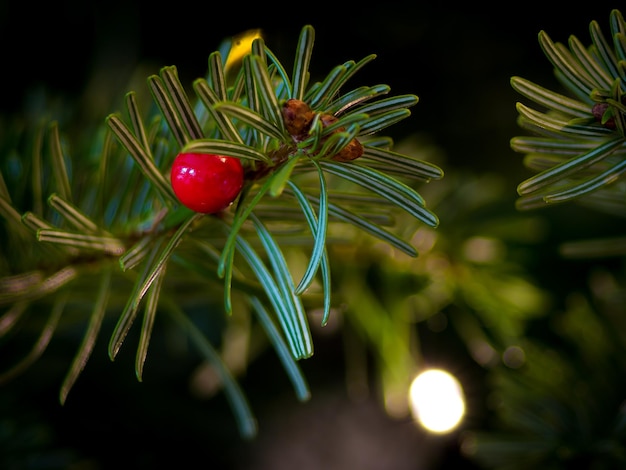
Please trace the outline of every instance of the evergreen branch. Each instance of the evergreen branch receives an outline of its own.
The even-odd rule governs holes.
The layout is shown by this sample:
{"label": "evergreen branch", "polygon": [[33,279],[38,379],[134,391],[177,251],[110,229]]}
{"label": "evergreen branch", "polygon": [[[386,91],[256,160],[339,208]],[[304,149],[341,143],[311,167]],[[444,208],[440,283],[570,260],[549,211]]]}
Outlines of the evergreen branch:
{"label": "evergreen branch", "polygon": [[270,158],[263,153],[250,146],[243,144],[221,140],[211,139],[199,139],[187,143],[182,149],[183,152],[190,152],[209,153],[234,157],[246,160],[255,160],[267,163],[271,163]]}
{"label": "evergreen branch", "polygon": [[313,353],[313,347],[306,315],[300,297],[295,294],[295,287],[288,266],[280,248],[270,233],[264,225],[253,213],[251,217],[260,239],[268,256],[276,278],[276,282],[284,302],[283,304],[287,309],[287,314],[291,317],[295,335],[295,343],[298,348],[296,356],[298,359],[310,357]]}
{"label": "evergreen branch", "polygon": [[[40,230],[54,230],[53,226],[47,222],[41,219],[31,212],[27,212],[22,215],[22,224],[28,229],[37,237]],[[61,254],[72,256],[77,256],[80,250],[67,245],[61,245],[55,244],[51,245],[43,244],[39,244],[39,246],[56,254],[63,253]]]}
{"label": "evergreen branch", "polygon": [[261,104],[261,114],[279,130],[281,136],[285,136],[286,133],[280,107],[268,74],[267,65],[262,59],[254,55],[244,58],[244,67],[249,60],[249,69],[253,77],[253,80],[256,85],[255,89],[259,96]]}
{"label": "evergreen branch", "polygon": [[518,198],[515,202],[515,206],[517,210],[522,211],[528,211],[546,207],[546,203],[543,194],[533,194],[531,195],[525,195]]}
{"label": "evergreen branch", "polygon": [[[333,134],[343,129],[345,132],[351,132],[350,127],[357,126],[361,126],[364,121],[368,120],[371,117],[367,114],[359,112],[359,113],[353,112],[345,115],[330,124],[322,124],[321,119],[317,114],[315,122],[315,126],[319,126],[319,133],[321,138],[327,138]],[[357,133],[353,133],[353,136],[356,137]]]}
{"label": "evergreen branch", "polygon": [[250,295],[249,300],[256,313],[258,318],[277,354],[284,368],[294,387],[297,396],[300,401],[307,401],[310,397],[310,391],[306,380],[275,325],[266,309],[257,297]]}
{"label": "evergreen branch", "polygon": [[341,88],[359,71],[368,63],[376,58],[376,54],[370,54],[362,59],[357,63],[350,61],[336,67],[324,81],[311,88],[311,92],[306,95],[305,99],[310,102],[313,109],[318,109],[327,107],[332,101]]}
{"label": "evergreen branch", "polygon": [[[140,303],[146,293],[151,289],[156,279],[160,286],[160,280],[165,271],[165,266],[172,253],[182,240],[182,237],[191,226],[195,222],[204,214],[194,214],[187,219],[177,230],[171,237],[161,252],[158,251],[160,247],[161,243],[156,244],[153,248],[150,257],[146,263],[146,269],[135,285],[135,289],[128,302],[126,307],[117,324],[110,341],[109,352],[112,360],[115,357],[133,322]],[[148,312],[157,307],[153,304],[158,301],[153,296],[158,294],[161,289],[157,288],[152,291],[152,295],[147,308]],[[142,329],[142,340],[141,347],[145,349],[147,346],[144,335],[150,333]],[[137,365],[138,377],[140,376],[142,366]],[[142,362],[140,353],[137,360],[138,364]],[[148,316],[154,312],[145,314]]]}
{"label": "evergreen branch", "polygon": [[[266,53],[267,49],[264,38],[260,35],[253,39],[250,48],[250,52],[245,55],[259,58],[262,63],[267,66],[267,57]],[[268,88],[272,89],[273,87]]]}
{"label": "evergreen branch", "polygon": [[583,96],[589,96],[592,90],[597,87],[589,73],[584,69],[578,65],[570,53],[562,45],[553,43],[545,31],[539,32],[539,39],[540,45],[544,53],[556,69],[579,94]]}
{"label": "evergreen branch", "polygon": [[194,82],[193,86],[196,93],[208,111],[216,126],[225,140],[241,144],[244,144],[243,140],[232,121],[223,113],[219,112],[215,109],[215,105],[221,101],[219,94],[210,88],[207,82],[203,79],[198,79]]}
{"label": "evergreen branch", "polygon": [[57,229],[39,229],[37,233],[37,240],[41,242],[53,243],[67,246],[72,248],[81,249],[89,249],[98,251],[115,256],[121,255],[125,249],[124,243],[115,237],[75,233]]}
{"label": "evergreen branch", "polygon": [[[523,161],[525,166],[538,172],[550,169],[567,161],[567,158],[546,154],[526,154]],[[615,158],[612,156],[605,160],[597,163],[590,167],[581,169],[576,175],[576,179],[583,179],[595,175],[600,171],[604,171],[610,167],[614,162]],[[560,182],[569,181],[567,178],[563,178]]]}
{"label": "evergreen branch", "polygon": [[127,150],[139,167],[141,171],[148,179],[167,202],[170,203],[176,201],[176,197],[170,185],[166,179],[156,166],[148,150],[143,148],[140,143],[120,118],[116,115],[110,115],[107,119],[107,123],[120,142]]}
{"label": "evergreen branch", "polygon": [[[219,260],[220,254],[214,245],[205,240],[200,240],[192,239],[189,241],[202,251],[200,253],[208,256],[210,262],[208,266],[200,262],[206,260],[194,254],[193,256],[177,255],[175,260],[177,264],[201,275],[203,279],[219,282],[221,279],[217,274],[215,269]],[[246,276],[232,264],[231,282],[224,286],[226,290],[230,293],[231,286],[246,294],[258,296],[264,292],[260,284]],[[228,298],[228,309],[225,303],[225,313],[229,316],[232,312],[232,308],[230,304],[230,298]]]}
{"label": "evergreen branch", "polygon": [[135,361],[135,370],[137,379],[141,382],[143,379],[143,372],[149,344],[155,319],[161,291],[162,284],[166,273],[166,265],[158,271],[154,280],[148,288],[145,309]]}
{"label": "evergreen branch", "polygon": [[[240,97],[245,100],[246,100],[250,109],[259,114],[262,114],[262,106],[256,88],[256,84],[253,73],[251,71],[250,60],[244,60],[242,66],[242,73],[243,91],[245,96]],[[261,150],[265,150],[264,142],[265,141],[256,128],[245,128],[244,132],[244,141],[253,146],[258,147],[262,147]]]}
{"label": "evergreen branch", "polygon": [[546,203],[562,203],[585,195],[615,182],[626,172],[626,159],[622,161],[595,177],[581,183],[577,183],[575,186],[543,196]]}
{"label": "evergreen branch", "polygon": [[224,310],[227,316],[232,315],[232,286],[233,282],[234,260],[234,252],[233,254],[233,258],[226,264],[223,276],[224,280]]}
{"label": "evergreen branch", "polygon": [[[246,36],[244,51],[231,40],[226,61],[219,50],[209,56],[207,77],[193,82],[197,101],[190,102],[173,65],[147,78],[156,113],[143,120],[133,91],[125,96],[129,125],[118,114],[107,115],[103,141],[97,141],[100,160],[96,176],[78,172],[87,166],[78,164],[68,173],[57,128],[53,128],[49,142],[53,170],[49,203],[54,224],[44,219],[43,189],[48,180],[41,149],[41,131],[33,151],[32,184],[39,189],[39,207],[20,216],[0,175],[0,214],[8,220],[11,241],[31,242],[40,250],[60,249],[64,259],[45,259],[52,265],[69,266],[49,276],[36,270],[0,279],[0,305],[12,305],[0,319],[0,331],[8,331],[28,309],[31,301],[50,295],[57,301],[59,289],[78,277],[84,265],[101,273],[89,324],[59,393],[63,404],[90,356],[109,303],[122,306],[108,344],[109,359],[115,360],[145,298],[143,317],[135,359],[135,376],[142,381],[157,311],[163,307],[219,371],[243,436],[254,436],[257,426],[239,387],[208,340],[166,294],[179,287],[178,277],[184,271],[222,286],[225,312],[231,314],[233,289],[249,301],[302,401],[311,395],[296,362],[313,354],[313,343],[304,304],[306,292],[320,275],[321,295],[324,311],[322,326],[328,322],[331,308],[330,265],[327,246],[335,241],[328,232],[330,223],[349,224],[415,257],[415,248],[382,226],[394,224],[392,208],[403,209],[434,227],[438,221],[425,207],[422,196],[392,175],[428,180],[444,176],[438,167],[392,152],[392,139],[374,134],[410,115],[409,107],[417,103],[417,96],[405,95],[372,101],[390,92],[388,86],[361,87],[342,96],[340,91],[354,74],[376,57],[372,54],[357,62],[349,61],[332,69],[326,78],[309,86],[314,29],[305,25],[300,35],[291,78],[257,32]],[[233,208],[208,217],[181,206],[166,175],[173,155],[182,152],[212,153],[241,159],[245,182]],[[296,285],[283,249],[290,246],[311,251],[304,273]],[[110,255],[116,256],[123,279],[131,278],[131,294],[121,299],[112,288],[114,278]],[[289,97],[305,101],[302,127],[295,127],[284,114]],[[331,188],[329,176],[362,186],[366,191],[342,192]],[[70,177],[81,183],[83,201],[72,201]],[[113,147],[114,137],[128,156]],[[273,306],[275,317],[270,316],[265,306]],[[381,169],[360,165],[370,162]],[[363,157],[362,163],[345,163]],[[205,298],[206,290],[193,295]],[[101,253],[82,253],[87,248]],[[615,92],[607,100],[620,98]],[[183,238],[190,240],[179,249]],[[241,261],[247,269],[237,269]]]}
{"label": "evergreen branch", "polygon": [[293,69],[292,78],[293,88],[290,97],[296,99],[303,100],[306,88],[309,78],[309,68],[315,36],[314,30],[311,25],[306,25],[301,31],[297,47]]}
{"label": "evergreen branch", "polygon": [[350,206],[359,205],[359,214],[367,214],[368,217],[375,217],[377,214],[382,225],[391,225],[393,220],[389,207],[396,204],[386,200],[382,200],[378,195],[367,192],[357,191],[351,191],[335,189],[329,189],[329,198]]}
{"label": "evergreen branch", "polygon": [[592,105],[590,98],[591,94],[597,90],[594,89],[588,94],[576,87],[576,85],[570,81],[570,78],[560,70],[556,69],[554,72],[556,79],[562,84],[563,88],[570,90],[574,94],[576,98],[583,102],[588,102]]}
{"label": "evergreen branch", "polygon": [[591,111],[589,105],[560,94],[549,90],[521,77],[512,77],[510,83],[513,89],[522,95],[540,105],[548,109],[554,110],[570,116],[584,118],[591,118]]}
{"label": "evergreen branch", "polygon": [[617,60],[615,55],[601,30],[601,29],[597,21],[592,21],[590,24],[590,35],[596,56],[600,60],[610,76],[615,77],[619,75],[618,71]]}
{"label": "evergreen branch", "polygon": [[[330,270],[326,245],[326,240],[328,212],[328,206],[327,197],[325,192],[320,192],[320,198],[318,202],[320,216],[316,216],[305,194],[292,182],[290,182],[290,188],[294,193],[300,205],[315,239],[315,243],[309,263],[305,272],[295,291],[296,295],[301,295],[308,287],[312,281],[317,270],[321,265],[323,300],[324,307],[323,312],[322,326],[326,325],[330,314],[331,296]],[[324,182],[323,172],[317,166],[320,173],[320,182]]]}
{"label": "evergreen branch", "polygon": [[290,88],[288,83],[283,82],[279,74],[284,72],[284,68],[281,72],[277,66],[273,63],[271,63],[267,66],[270,79],[274,87],[275,94],[279,104],[283,103],[289,99]]}
{"label": "evergreen branch", "polygon": [[618,64],[619,70],[619,74],[622,80],[626,79],[626,74],[624,68],[624,61],[626,61],[626,33],[622,32],[621,33],[615,34],[614,38],[616,51],[618,52],[620,59]]}
{"label": "evergreen branch", "polygon": [[89,324],[76,355],[61,386],[59,398],[62,405],[65,404],[68,395],[73,386],[86,365],[91,355],[105,315],[107,303],[109,298],[111,283],[112,269],[108,268],[104,270],[101,281],[90,318]]}
{"label": "evergreen branch", "polygon": [[575,57],[586,72],[589,73],[590,77],[596,88],[610,88],[613,80],[607,72],[597,60],[589,52],[575,36],[570,36],[568,43],[570,49],[573,53]]}
{"label": "evergreen branch", "polygon": [[[283,81],[283,77],[282,74],[286,73],[281,64],[277,64],[270,62],[267,66],[268,71],[279,105],[290,99],[291,87],[291,82],[288,76],[287,81]],[[265,52],[266,52],[265,56],[269,58],[267,54],[268,49],[266,47]]]}
{"label": "evergreen branch", "polygon": [[182,85],[179,80],[176,66],[170,66],[168,67],[163,67],[160,72],[160,76],[165,84],[167,91],[173,102],[174,107],[178,115],[182,121],[182,125],[191,139],[198,139],[203,137],[203,133],[199,123],[195,115],[191,105]]}
{"label": "evergreen branch", "polygon": [[61,214],[66,221],[77,230],[95,233],[99,230],[97,225],[85,214],[73,204],[65,200],[60,196],[54,193],[48,197],[48,204],[60,214]]}
{"label": "evergreen branch", "polygon": [[[260,99],[257,92],[255,78],[254,80],[254,75],[251,70],[251,62],[248,56],[248,60],[243,60],[242,65],[243,80],[244,84],[245,98],[250,109],[260,114],[262,113]],[[250,129],[250,132],[255,132],[255,129]]]}
{"label": "evergreen branch", "polygon": [[[611,88],[611,94],[614,99],[608,98],[606,101],[609,106],[609,112],[605,113],[607,114],[611,113],[616,130],[620,135],[625,136],[626,134],[626,108],[622,102],[626,98],[622,90],[622,79],[616,78]],[[607,122],[602,121],[603,125],[607,125]],[[608,117],[607,121],[611,119]]]}
{"label": "evergreen branch", "polygon": [[365,113],[371,117],[377,115],[389,113],[396,110],[403,109],[416,105],[418,102],[418,97],[414,95],[401,95],[384,99],[365,105],[360,106],[358,110],[361,113]]}
{"label": "evergreen branch", "polygon": [[535,176],[530,178],[518,185],[518,194],[522,195],[534,192],[551,184],[575,173],[581,169],[586,168],[606,158],[611,155],[619,148],[623,146],[625,142],[623,137],[617,137],[601,145],[594,148],[590,151],[567,161],[548,170],[542,172]]}
{"label": "evergreen branch", "polygon": [[341,79],[347,74],[349,63],[334,67],[326,77],[315,89],[315,93],[306,96],[305,99],[313,110],[324,108],[325,103],[331,100],[340,87],[345,82]]}
{"label": "evergreen branch", "polygon": [[568,138],[589,138],[593,139],[604,138],[611,135],[610,130],[602,127],[587,125],[580,125],[574,124],[559,117],[538,112],[528,107],[521,103],[517,103],[516,108],[522,118],[526,119],[535,126],[542,129],[546,129],[554,133],[553,135],[559,135]]}
{"label": "evergreen branch", "polygon": [[215,108],[218,112],[222,112],[235,118],[239,119],[243,122],[269,136],[278,140],[286,140],[284,133],[284,131],[268,120],[266,118],[242,105],[230,102],[216,103]]}
{"label": "evergreen branch", "polygon": [[108,350],[109,358],[114,361],[136,317],[138,307],[141,300],[140,292],[144,284],[150,273],[154,260],[158,256],[162,241],[160,238],[152,248],[149,256],[144,263],[144,268],[141,274],[135,281],[133,289],[117,322],[109,341]]}
{"label": "evergreen branch", "polygon": [[246,85],[245,81],[246,79],[243,67],[242,67],[236,77],[234,83],[228,90],[228,95],[226,99],[230,101],[237,102],[243,99],[248,99],[245,95],[245,89]]}
{"label": "evergreen branch", "polygon": [[53,165],[53,172],[58,192],[65,200],[72,201],[72,192],[64,156],[59,135],[58,122],[53,122],[50,126],[50,132],[49,136],[50,140],[50,149]]}
{"label": "evergreen branch", "polygon": [[119,264],[122,271],[130,270],[137,266],[145,257],[148,254],[150,246],[153,242],[153,238],[149,236],[144,236],[139,240],[129,249],[119,257]]}
{"label": "evergreen branch", "polygon": [[357,164],[349,165],[342,165],[329,161],[321,161],[320,164],[324,170],[357,184],[377,194],[398,206],[423,222],[432,227],[436,227],[438,224],[438,218],[424,206],[425,202],[417,192],[400,181],[394,180],[377,171]]}
{"label": "evergreen branch", "polygon": [[[511,78],[511,85],[520,93],[551,110],[556,110],[562,116],[549,112],[545,114],[536,112],[518,102],[517,109],[519,113],[518,125],[540,136],[536,138],[519,137],[511,139],[511,149],[527,153],[523,164],[539,173],[518,185],[518,193],[522,196],[517,203],[518,208],[526,209],[539,207],[540,203],[564,202],[588,196],[610,184],[623,175],[622,162],[625,154],[622,150],[626,131],[626,108],[624,92],[624,67],[622,61],[623,54],[620,37],[624,35],[624,22],[620,11],[612,10],[610,20],[613,43],[607,42],[596,21],[590,24],[591,46],[587,48],[575,37],[571,36],[568,42],[569,50],[561,44],[554,44],[543,30],[539,36],[540,46],[554,67],[557,77],[567,89],[577,96],[579,100],[572,100],[559,94],[551,92],[518,77]],[[596,203],[602,199],[595,198]]]}
{"label": "evergreen branch", "polygon": [[275,69],[280,78],[280,82],[284,88],[286,96],[288,97],[292,96],[292,91],[293,89],[290,77],[288,75],[282,64],[269,48],[265,47],[265,53],[272,66],[276,68]]}
{"label": "evergreen branch", "polygon": [[238,206],[222,251],[218,265],[218,275],[223,277],[227,263],[232,263],[232,259],[238,233],[243,225],[259,202],[268,190],[272,187],[273,179],[277,173],[275,173],[266,180],[263,185],[258,190],[251,200],[245,207],[241,204],[242,198],[240,198],[240,203]]}
{"label": "evergreen branch", "polygon": [[[196,94],[199,98],[199,94],[196,88],[196,82],[203,82],[206,87],[210,89],[207,82],[211,79],[212,70],[214,61],[217,61],[219,69],[218,73],[222,73],[222,86],[224,80],[221,55],[219,51],[215,51],[209,55],[208,64],[208,70],[206,78],[197,78],[193,83],[193,88]],[[197,117],[198,122],[201,128],[206,130],[205,127],[209,119],[208,108],[203,99],[195,100],[194,113]],[[214,94],[214,90],[209,90]],[[220,99],[216,97],[216,102]]]}
{"label": "evergreen branch", "polygon": [[389,150],[373,147],[369,145],[364,145],[364,150],[363,157],[365,161],[372,161],[384,165],[384,169],[388,172],[395,172],[408,177],[418,178],[425,181],[436,180],[443,178],[443,170],[434,164]]}
{"label": "evergreen branch", "polygon": [[612,9],[609,18],[610,22],[610,29],[613,36],[616,39],[615,48],[619,61],[623,61],[626,60],[626,47],[624,47],[624,34],[626,34],[626,23],[620,10]]}
{"label": "evergreen branch", "polygon": [[[383,199],[376,195],[363,192],[349,192],[333,190],[329,190],[327,198],[336,202],[332,205],[337,208],[339,203],[349,208],[354,211],[358,211],[359,216],[379,225],[384,226],[393,226],[395,219],[392,208],[395,204]],[[309,201],[318,200],[318,198],[310,197]],[[344,221],[350,226],[351,222]],[[316,202],[313,206],[319,206]],[[330,216],[334,215],[329,211]],[[334,221],[340,220],[335,218]]]}
{"label": "evergreen branch", "polygon": [[218,50],[209,55],[208,72],[208,81],[211,85],[211,89],[215,94],[219,101],[223,101],[227,99],[227,88],[224,68],[221,54]]}
{"label": "evergreen branch", "polygon": [[166,264],[173,252],[182,240],[182,238],[195,222],[205,215],[204,214],[194,213],[183,223],[169,239],[163,250],[156,258],[150,269],[149,273],[143,282],[134,301],[137,304],[133,307],[136,308],[141,300],[158,276],[160,276],[162,271],[164,271]]}
{"label": "evergreen branch", "polygon": [[360,135],[366,135],[378,132],[399,122],[400,121],[409,117],[412,113],[407,109],[400,109],[382,114],[375,117],[370,116],[361,126]]}
{"label": "evergreen branch", "polygon": [[[343,78],[337,85],[337,89],[345,85],[349,79],[353,77],[360,71],[364,68],[364,66],[376,59],[377,55],[375,54],[370,54],[360,59],[355,65],[354,61],[345,62],[349,69],[349,73],[343,77]],[[329,96],[329,98],[334,98],[334,94]]]}
{"label": "evergreen branch", "polygon": [[257,253],[243,237],[238,236],[236,241],[238,250],[252,269],[263,288],[273,308],[277,315],[281,327],[288,341],[290,347],[291,353],[296,360],[302,358],[303,344],[304,342],[300,332],[294,323],[295,319],[288,302],[294,300],[290,297],[285,299],[274,278]]}
{"label": "evergreen branch", "polygon": [[269,195],[275,198],[281,195],[283,191],[285,186],[289,181],[292,174],[296,166],[300,160],[300,156],[296,154],[293,156],[286,162],[276,171],[275,175],[272,179],[271,185],[269,189]]}
{"label": "evergreen branch", "polygon": [[528,153],[551,154],[565,156],[576,156],[594,149],[597,145],[597,141],[572,141],[556,140],[549,138],[520,136],[511,138],[510,145],[513,150],[520,153]]}
{"label": "evergreen branch", "polygon": [[326,109],[329,113],[336,116],[340,116],[349,110],[358,106],[368,101],[389,93],[390,89],[389,85],[377,85],[372,87],[362,86],[343,95],[328,105]]}
{"label": "evergreen branch", "polygon": [[[312,154],[313,153],[317,152],[319,157],[323,157],[325,154],[320,154],[320,149],[323,145],[324,130],[324,126],[320,118],[318,113],[313,120],[311,124],[309,133],[313,135],[300,145],[304,147],[308,146]],[[331,140],[331,143],[326,145],[326,150],[333,143]]]}
{"label": "evergreen branch", "polygon": [[[330,202],[328,207],[329,215],[343,222],[353,225],[367,233],[383,241],[412,257],[416,257],[417,253],[414,247],[409,244],[392,233],[386,230],[379,225],[361,216]],[[319,200],[313,196],[307,194],[307,198],[319,205]]]}
{"label": "evergreen branch", "polygon": [[218,353],[207,339],[191,320],[186,316],[180,308],[171,302],[167,302],[165,311],[169,313],[175,323],[179,325],[188,334],[191,341],[198,350],[201,355],[214,366],[220,377],[225,387],[225,393],[233,411],[238,425],[241,436],[247,439],[255,437],[257,430],[257,425],[248,403],[241,389],[226,366],[223,362]]}
{"label": "evergreen branch", "polygon": [[[283,230],[288,233],[293,233],[301,228],[303,226],[299,222],[303,222],[305,218],[300,207],[294,206],[291,201],[282,198],[278,201],[272,201],[265,203],[260,203],[255,207],[255,211],[264,221],[283,221],[287,220],[291,223],[287,225],[283,225]],[[290,194],[287,186],[285,186],[280,194]],[[295,224],[298,228],[288,228],[294,226]]]}
{"label": "evergreen branch", "polygon": [[189,134],[189,129],[181,122],[181,118],[177,112],[175,102],[173,104],[161,77],[157,75],[151,75],[148,79],[150,90],[154,100],[164,117],[170,131],[180,147],[184,146],[191,138]]}
{"label": "evergreen branch", "polygon": [[[137,101],[135,92],[130,92],[126,94],[126,105],[128,113],[132,126],[134,134],[138,141],[139,145],[149,153],[150,144],[149,143],[148,136],[145,129]],[[103,160],[101,161],[101,165],[106,165],[106,157],[108,153],[103,152]],[[101,171],[99,174],[104,175],[105,173]]]}
{"label": "evergreen branch", "polygon": [[552,126],[549,128],[543,126],[536,121],[528,119],[522,115],[519,115],[517,119],[517,123],[520,128],[525,130],[535,135],[542,136],[547,138],[551,138],[556,140],[566,138],[570,138],[568,135],[560,131],[560,129],[556,126]]}
{"label": "evergreen branch", "polygon": [[296,195],[298,201],[301,206],[309,224],[315,241],[310,259],[304,274],[295,290],[295,295],[301,295],[310,285],[322,261],[326,256],[325,251],[328,214],[328,206],[325,177],[319,165],[313,162],[319,175],[320,186],[319,213],[316,217],[310,208],[309,202],[304,195],[292,181],[290,186]]}

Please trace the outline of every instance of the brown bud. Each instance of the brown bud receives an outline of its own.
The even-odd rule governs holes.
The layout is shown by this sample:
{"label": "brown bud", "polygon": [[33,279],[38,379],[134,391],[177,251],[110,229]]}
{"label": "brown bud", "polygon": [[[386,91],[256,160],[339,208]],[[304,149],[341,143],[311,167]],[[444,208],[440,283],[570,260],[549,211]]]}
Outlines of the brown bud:
{"label": "brown bud", "polygon": [[[592,108],[592,113],[596,120],[601,123],[605,112],[606,112],[609,107],[608,103],[595,103]],[[616,127],[614,117],[610,117],[603,125],[605,127],[614,130]]]}
{"label": "brown bud", "polygon": [[315,114],[309,106],[303,101],[297,99],[291,98],[284,103],[282,109],[282,113],[285,126],[290,135],[299,140],[305,137],[305,135],[308,131]]}
{"label": "brown bud", "polygon": [[[333,124],[338,121],[338,118],[330,114],[323,114],[319,117],[323,127],[325,128]],[[341,131],[345,130],[345,127],[341,127],[336,130]]]}
{"label": "brown bud", "polygon": [[341,162],[345,162],[354,160],[362,156],[364,150],[362,145],[357,138],[353,138],[344,148],[332,157],[333,160]]}

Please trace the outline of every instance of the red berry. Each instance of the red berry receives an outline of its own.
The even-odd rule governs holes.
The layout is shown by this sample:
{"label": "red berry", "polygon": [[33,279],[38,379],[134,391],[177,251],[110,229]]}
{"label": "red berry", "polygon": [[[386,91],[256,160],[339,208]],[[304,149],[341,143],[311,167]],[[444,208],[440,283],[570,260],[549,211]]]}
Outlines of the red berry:
{"label": "red berry", "polygon": [[180,153],[175,158],[171,172],[171,182],[174,192],[182,204],[195,212],[211,214],[218,212],[229,206],[239,194],[243,185],[243,168],[239,159],[232,157],[211,154],[191,153]]}

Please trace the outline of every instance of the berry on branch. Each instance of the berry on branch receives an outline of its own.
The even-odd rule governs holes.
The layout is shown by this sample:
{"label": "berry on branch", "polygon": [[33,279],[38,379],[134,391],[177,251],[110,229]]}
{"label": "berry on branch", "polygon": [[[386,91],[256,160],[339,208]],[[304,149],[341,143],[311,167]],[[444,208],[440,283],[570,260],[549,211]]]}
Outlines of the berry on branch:
{"label": "berry on branch", "polygon": [[238,158],[211,154],[193,153],[180,153],[175,158],[171,172],[171,183],[174,192],[182,204],[194,211],[201,213],[211,214],[221,211],[230,205],[239,194],[243,186],[244,176],[242,164]]}

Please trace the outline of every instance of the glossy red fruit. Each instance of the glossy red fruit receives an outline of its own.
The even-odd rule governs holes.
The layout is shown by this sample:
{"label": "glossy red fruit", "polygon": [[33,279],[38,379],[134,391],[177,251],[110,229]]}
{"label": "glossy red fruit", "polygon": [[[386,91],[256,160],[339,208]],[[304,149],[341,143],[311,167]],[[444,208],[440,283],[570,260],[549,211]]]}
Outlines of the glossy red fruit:
{"label": "glossy red fruit", "polygon": [[181,153],[176,156],[173,164],[170,177],[173,190],[181,203],[193,211],[210,214],[218,212],[229,206],[239,194],[243,185],[244,177],[243,166],[238,158],[210,154],[194,153]]}

